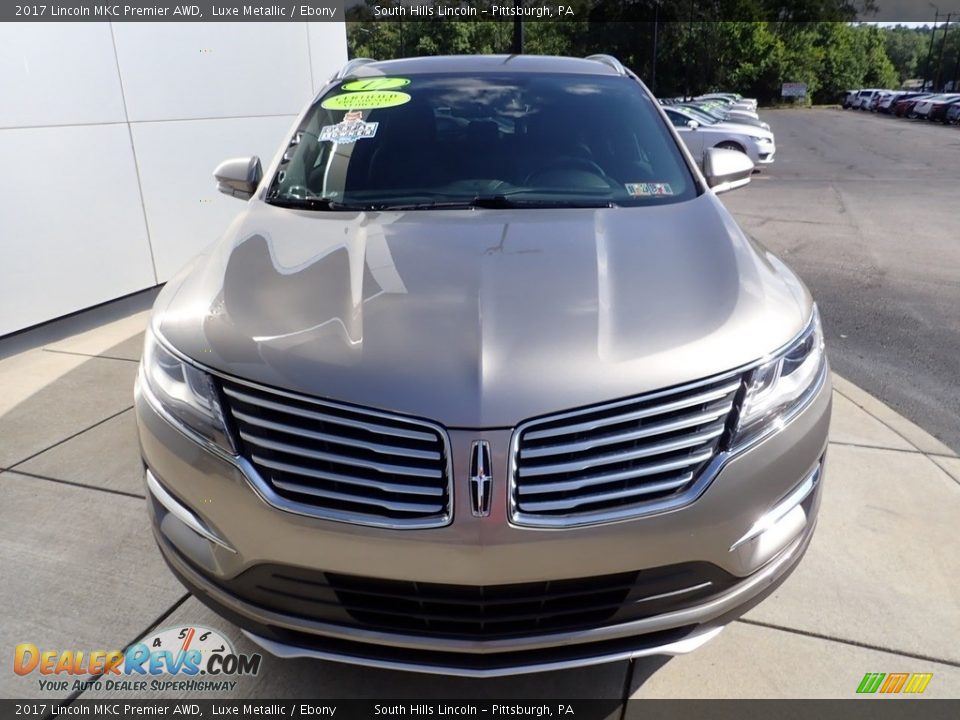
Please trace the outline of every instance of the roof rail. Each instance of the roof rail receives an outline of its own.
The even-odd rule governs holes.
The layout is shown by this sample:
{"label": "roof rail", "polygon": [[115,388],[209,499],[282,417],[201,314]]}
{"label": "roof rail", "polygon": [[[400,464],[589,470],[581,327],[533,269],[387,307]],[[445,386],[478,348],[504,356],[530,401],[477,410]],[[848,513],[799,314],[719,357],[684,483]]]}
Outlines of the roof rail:
{"label": "roof rail", "polygon": [[621,62],[611,55],[603,54],[594,54],[584,58],[588,60],[600,62],[612,68],[620,75],[627,75],[628,73],[626,69]]}
{"label": "roof rail", "polygon": [[378,61],[368,58],[354,58],[343,65],[341,69],[336,74],[333,79],[336,80],[342,79],[354,72],[357,68]]}

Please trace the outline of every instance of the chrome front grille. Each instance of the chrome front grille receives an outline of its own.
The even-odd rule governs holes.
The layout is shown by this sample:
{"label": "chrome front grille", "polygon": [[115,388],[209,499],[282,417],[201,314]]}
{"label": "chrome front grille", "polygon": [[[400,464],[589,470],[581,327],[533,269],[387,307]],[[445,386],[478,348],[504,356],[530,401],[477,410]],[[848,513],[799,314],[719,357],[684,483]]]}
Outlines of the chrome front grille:
{"label": "chrome front grille", "polygon": [[523,423],[515,434],[512,452],[510,502],[512,520],[519,525],[558,527],[616,520],[677,506],[685,502],[702,471],[717,454],[741,384],[741,375],[729,376]]}
{"label": "chrome front grille", "polygon": [[329,519],[388,527],[420,528],[446,525],[451,519],[451,484],[446,437],[442,430],[430,423],[224,380],[222,387],[228,409],[239,436],[241,454],[251,463],[267,487],[261,487],[268,500],[282,508]]}

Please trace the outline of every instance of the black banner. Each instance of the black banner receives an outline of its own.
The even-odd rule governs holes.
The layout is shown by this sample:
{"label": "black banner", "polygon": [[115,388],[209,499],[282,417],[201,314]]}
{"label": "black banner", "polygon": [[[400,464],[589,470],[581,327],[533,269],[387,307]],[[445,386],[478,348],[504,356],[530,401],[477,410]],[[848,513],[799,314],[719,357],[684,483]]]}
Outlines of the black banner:
{"label": "black banner", "polygon": [[664,22],[763,21],[787,22],[838,21],[934,22],[934,7],[923,0],[838,0],[829,4],[809,3],[745,3],[738,0],[255,0],[129,0],[119,3],[90,0],[41,0],[37,2],[0,2],[0,21],[189,22],[232,21],[264,22],[304,21],[315,22],[374,21],[394,22],[430,20],[443,21],[566,21],[621,22],[655,21]]}
{"label": "black banner", "polygon": [[549,700],[415,700],[189,700],[91,700],[77,699],[68,704],[39,700],[0,700],[0,716],[5,720],[13,718],[56,718],[75,717],[127,719],[154,718],[295,718],[351,720],[371,720],[401,717],[416,720],[457,720],[461,718],[490,718],[520,720],[527,718],[641,720],[827,720],[953,720],[960,716],[960,700],[935,700],[892,698],[865,698],[846,700],[631,700],[624,704],[616,700],[583,700],[571,699]]}

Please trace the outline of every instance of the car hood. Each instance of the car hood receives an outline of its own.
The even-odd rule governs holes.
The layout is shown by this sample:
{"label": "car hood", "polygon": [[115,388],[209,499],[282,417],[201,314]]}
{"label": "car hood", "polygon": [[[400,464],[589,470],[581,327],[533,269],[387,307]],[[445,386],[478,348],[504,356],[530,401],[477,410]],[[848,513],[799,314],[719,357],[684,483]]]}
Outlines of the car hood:
{"label": "car hood", "polygon": [[752,119],[759,119],[759,116],[757,112],[738,108],[728,109],[726,112],[729,117],[735,117],[739,116],[748,117]]}
{"label": "car hood", "polygon": [[707,127],[723,131],[727,133],[737,133],[751,136],[752,137],[762,137],[774,141],[774,136],[773,132],[767,129],[757,126],[740,123],[730,120],[726,120]]}
{"label": "car hood", "polygon": [[315,213],[273,207],[254,199],[234,222],[223,239],[169,282],[157,301],[153,325],[176,350],[217,371],[283,389],[431,419],[453,427],[511,427],[526,418],[675,385],[742,366],[784,345],[802,329],[810,314],[810,296],[800,282],[781,262],[745,237],[713,193],[707,193],[691,201],[646,208]]}

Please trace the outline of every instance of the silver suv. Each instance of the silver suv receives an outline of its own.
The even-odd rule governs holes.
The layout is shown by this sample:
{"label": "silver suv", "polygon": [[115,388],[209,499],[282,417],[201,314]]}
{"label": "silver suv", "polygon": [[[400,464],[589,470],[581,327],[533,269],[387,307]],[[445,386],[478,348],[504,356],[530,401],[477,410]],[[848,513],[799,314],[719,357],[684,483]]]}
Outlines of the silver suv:
{"label": "silver suv", "polygon": [[351,62],[324,87],[264,173],[257,158],[227,161],[215,172],[221,189],[248,202],[224,236],[168,283],[155,304],[137,384],[136,408],[155,539],[172,570],[194,594],[271,652],[422,671],[487,676],[690,651],[774,590],[799,562],[815,529],[830,412],[830,384],[818,313],[805,286],[780,260],[745,236],[715,194],[748,180],[751,166],[740,152],[709,150],[701,172],[642,82],[613,59],[486,56]]}

